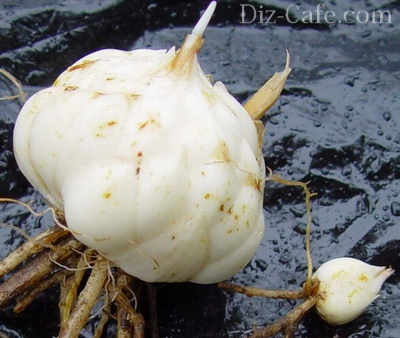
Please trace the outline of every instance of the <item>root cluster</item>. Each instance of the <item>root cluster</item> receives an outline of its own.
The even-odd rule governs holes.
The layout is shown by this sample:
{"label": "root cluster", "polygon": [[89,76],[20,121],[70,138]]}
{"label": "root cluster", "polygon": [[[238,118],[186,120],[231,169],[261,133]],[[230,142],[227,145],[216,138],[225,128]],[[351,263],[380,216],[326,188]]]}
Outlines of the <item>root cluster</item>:
{"label": "root cluster", "polygon": [[71,338],[78,337],[82,329],[87,323],[95,305],[101,301],[102,315],[93,337],[100,338],[105,330],[107,322],[112,319],[117,321],[117,338],[126,338],[131,337],[144,338],[144,319],[136,310],[136,299],[132,287],[134,281],[132,277],[124,273],[120,269],[111,267],[110,262],[92,250],[88,249],[78,241],[67,231],[56,226],[32,238],[0,262],[0,276],[6,279],[0,285],[0,308],[6,308],[10,303],[15,302],[13,309],[15,313],[21,312],[40,294],[46,290],[57,285],[61,288],[59,305],[60,313],[60,327],[59,338]]}
{"label": "root cluster", "polygon": [[[145,334],[145,324],[143,316],[136,311],[137,300],[133,291],[134,278],[128,275],[93,250],[86,247],[72,236],[66,227],[61,214],[50,207],[56,226],[32,238],[17,227],[5,225],[23,233],[29,240],[0,262],[0,278],[9,275],[0,286],[0,309],[8,306],[11,302],[15,302],[13,310],[17,313],[22,311],[42,292],[57,285],[61,288],[59,305],[60,313],[60,327],[59,338],[76,338],[87,323],[95,305],[100,301],[102,314],[93,337],[101,338],[109,319],[117,321],[117,338],[143,338]],[[308,266],[308,277],[302,289],[293,291],[260,289],[226,283],[218,283],[219,287],[227,291],[242,293],[250,297],[257,296],[268,298],[299,299],[305,300],[285,316],[264,328],[259,329],[255,327],[251,338],[271,337],[284,331],[284,337],[289,338],[293,336],[299,322],[305,313],[318,303],[318,281],[311,280],[312,266],[310,251],[310,238],[311,216],[310,197],[314,196],[308,191],[307,183],[286,181],[270,172],[269,179],[281,184],[301,187],[305,192],[306,207],[308,218],[306,233],[306,247]],[[151,338],[158,338],[155,289],[153,284],[146,284],[150,313]],[[45,213],[38,214],[33,211],[28,204],[13,200],[0,198],[0,202],[13,202],[23,205],[35,215],[41,216]]]}

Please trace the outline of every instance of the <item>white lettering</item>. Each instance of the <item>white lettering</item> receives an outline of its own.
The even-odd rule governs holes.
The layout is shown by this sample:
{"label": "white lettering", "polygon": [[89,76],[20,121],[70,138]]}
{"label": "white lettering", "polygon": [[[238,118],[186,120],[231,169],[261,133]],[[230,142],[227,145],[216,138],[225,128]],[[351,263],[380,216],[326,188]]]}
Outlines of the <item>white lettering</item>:
{"label": "white lettering", "polygon": [[289,12],[292,7],[295,7],[299,12],[299,6],[295,5],[291,4],[293,5],[291,5],[286,9],[285,16],[287,21],[292,24],[296,24],[298,21],[298,19],[297,19],[293,21],[291,21],[290,17]]}
{"label": "white lettering", "polygon": [[[357,21],[361,23],[365,23],[368,22],[369,18],[369,15],[367,11],[358,11],[356,17]],[[365,13],[365,20],[363,21],[361,21],[360,14],[361,13]]]}
{"label": "white lettering", "polygon": [[317,9],[315,11],[317,15],[316,14],[317,18],[316,23],[321,23],[320,16],[320,12],[321,12],[323,11],[319,8],[321,7],[325,7],[325,5],[321,3],[317,5]]}
{"label": "white lettering", "polygon": [[[253,23],[256,19],[257,16],[255,7],[253,5],[249,4],[241,4],[241,19],[240,23],[249,24],[249,23]],[[249,21],[245,21],[246,15],[245,7],[250,7],[253,11],[253,16],[252,20]]]}
{"label": "white lettering", "polygon": [[375,11],[372,11],[372,22],[375,23],[376,23],[376,14],[379,13],[379,23],[383,23],[384,21],[384,14],[387,14],[388,18],[388,23],[390,23],[391,25],[392,21],[391,12],[388,10],[385,11],[379,10]]}
{"label": "white lettering", "polygon": [[[336,15],[335,12],[331,11],[327,11],[324,16],[325,22],[328,23],[335,23],[335,19]],[[332,20],[333,21],[328,20],[330,19],[329,16],[331,16]]]}
{"label": "white lettering", "polygon": [[301,13],[305,15],[302,20],[303,23],[308,24],[306,23],[311,23],[313,22],[313,18],[312,13],[311,11],[304,11]]}
{"label": "white lettering", "polygon": [[352,11],[346,11],[344,14],[344,21],[349,24],[355,23],[354,22],[354,20],[349,20],[347,17],[348,14],[350,13],[354,15],[354,12]]}
{"label": "white lettering", "polygon": [[[271,20],[276,11],[274,10],[265,10],[265,12],[268,16],[268,13],[269,15],[267,19],[268,20],[263,23],[276,23],[276,20],[272,21]],[[269,14],[270,12],[271,14]]]}

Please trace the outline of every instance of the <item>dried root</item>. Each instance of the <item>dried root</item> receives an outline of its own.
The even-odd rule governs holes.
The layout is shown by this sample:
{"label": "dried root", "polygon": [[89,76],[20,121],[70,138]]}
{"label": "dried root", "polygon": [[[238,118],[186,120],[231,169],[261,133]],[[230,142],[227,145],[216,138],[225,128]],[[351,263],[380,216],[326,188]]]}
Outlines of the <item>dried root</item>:
{"label": "dried root", "polygon": [[69,314],[64,311],[64,314],[67,318],[66,323],[60,331],[59,338],[77,337],[89,319],[90,313],[99,298],[104,285],[107,279],[107,266],[106,268],[107,261],[99,255],[94,265],[88,280],[84,288],[79,295],[75,305],[70,314]]}
{"label": "dried root", "polygon": [[14,95],[10,96],[1,97],[0,100],[13,100],[19,98],[20,98],[21,102],[25,102],[27,94],[23,91],[21,83],[10,73],[4,69],[0,68],[0,74],[2,75],[12,83],[15,85],[18,90],[19,94]]}
{"label": "dried root", "polygon": [[305,242],[306,246],[306,256],[308,268],[307,273],[307,278],[302,289],[290,291],[288,290],[268,290],[238,285],[222,282],[217,285],[222,289],[232,292],[236,292],[244,294],[250,297],[256,296],[268,298],[293,299],[302,299],[306,300],[291,311],[271,324],[263,328],[259,329],[255,328],[253,334],[248,338],[261,338],[272,337],[281,332],[284,332],[284,338],[289,338],[293,337],[299,322],[305,313],[317,304],[318,298],[318,294],[319,282],[312,279],[312,272],[313,268],[310,250],[311,216],[311,209],[310,198],[317,194],[311,193],[308,188],[308,182],[297,182],[285,180],[281,178],[277,175],[273,175],[272,171],[269,167],[269,177],[268,179],[284,185],[302,187],[305,193],[305,200],[307,216],[307,222]]}
{"label": "dried root", "polygon": [[[118,338],[128,337],[143,338],[145,326],[143,316],[135,311],[137,301],[131,286],[134,279],[116,268],[111,268],[110,262],[94,251],[87,248],[73,237],[66,226],[62,223],[63,219],[59,212],[51,208],[41,213],[37,213],[27,204],[9,199],[0,199],[0,202],[13,202],[24,206],[33,214],[39,217],[51,210],[56,226],[42,233],[35,237],[31,237],[19,228],[8,224],[1,224],[21,233],[28,241],[13,252],[0,263],[0,275],[4,280],[0,285],[0,309],[15,301],[14,312],[18,313],[24,310],[40,293],[59,284],[61,288],[59,307],[60,311],[60,331],[59,338],[77,338],[82,329],[87,323],[94,307],[100,300],[104,300],[104,305],[101,309],[102,315],[94,334],[94,338],[98,338],[102,336],[109,319],[117,320]],[[113,304],[116,304],[116,315],[113,314]]]}

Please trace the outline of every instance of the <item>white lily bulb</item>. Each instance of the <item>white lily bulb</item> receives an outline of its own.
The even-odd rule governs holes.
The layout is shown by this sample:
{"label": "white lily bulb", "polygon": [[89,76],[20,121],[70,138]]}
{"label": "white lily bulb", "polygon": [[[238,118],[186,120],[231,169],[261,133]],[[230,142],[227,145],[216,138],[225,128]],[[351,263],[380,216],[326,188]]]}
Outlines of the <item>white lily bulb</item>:
{"label": "white lily bulb", "polygon": [[265,170],[256,127],[248,113],[228,92],[222,83],[211,84],[197,63],[197,53],[203,43],[202,34],[215,8],[213,1],[180,50],[136,50],[132,51],[102,50],[82,58],[60,75],[52,87],[43,90],[30,98],[21,111],[15,126],[14,145],[16,159],[23,173],[54,207],[64,210],[67,226],[78,240],[97,251],[129,274],[145,281],[215,283],[231,277],[248,263],[258,247],[264,232],[264,220],[262,207]]}
{"label": "white lily bulb", "polygon": [[315,273],[312,277],[319,280],[319,299],[316,308],[320,316],[327,322],[333,325],[340,325],[345,324],[353,320],[363,313],[367,306],[379,296],[379,292],[383,283],[394,271],[393,269],[386,267],[373,266],[356,259],[350,258],[337,258],[329,261],[323,264]]}

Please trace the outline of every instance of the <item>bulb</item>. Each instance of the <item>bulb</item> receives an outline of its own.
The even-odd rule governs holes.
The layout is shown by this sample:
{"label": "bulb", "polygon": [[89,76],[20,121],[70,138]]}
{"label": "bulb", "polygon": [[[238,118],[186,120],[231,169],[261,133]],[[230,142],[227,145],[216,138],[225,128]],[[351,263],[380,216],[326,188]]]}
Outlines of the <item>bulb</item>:
{"label": "bulb", "polygon": [[14,131],[14,149],[19,168],[35,188],[40,191],[52,206],[64,211],[67,226],[78,240],[97,251],[129,274],[148,282],[178,282],[215,283],[231,277],[248,263],[258,247],[264,232],[264,219],[262,209],[265,170],[260,145],[260,130],[244,108],[230,95],[222,83],[211,84],[197,61],[197,53],[203,43],[202,34],[215,8],[213,1],[179,50],[151,50],[145,49],[130,51],[102,50],[86,56],[64,71],[50,88],[42,90],[29,99],[19,114]]}
{"label": "bulb", "polygon": [[363,313],[367,306],[379,296],[379,292],[383,283],[395,271],[390,268],[370,265],[359,260],[351,258],[337,258],[329,261],[323,264],[315,273],[312,277],[319,280],[319,299],[316,308],[320,316],[327,322],[333,325],[340,325],[345,324],[353,320]]}

